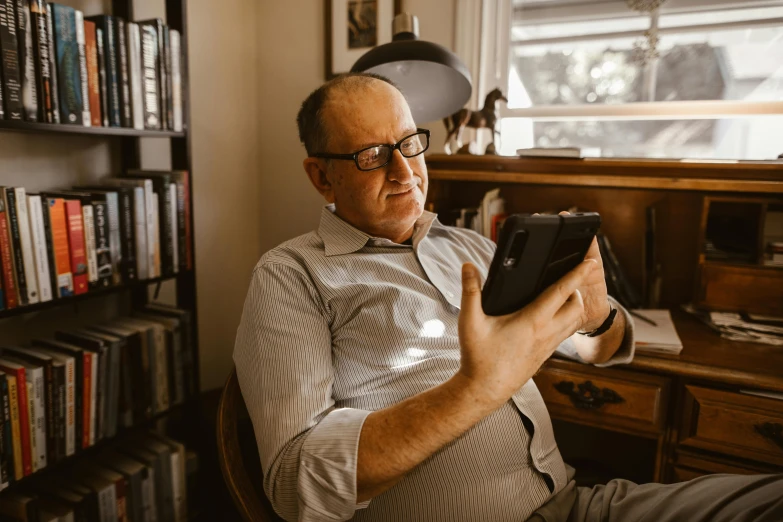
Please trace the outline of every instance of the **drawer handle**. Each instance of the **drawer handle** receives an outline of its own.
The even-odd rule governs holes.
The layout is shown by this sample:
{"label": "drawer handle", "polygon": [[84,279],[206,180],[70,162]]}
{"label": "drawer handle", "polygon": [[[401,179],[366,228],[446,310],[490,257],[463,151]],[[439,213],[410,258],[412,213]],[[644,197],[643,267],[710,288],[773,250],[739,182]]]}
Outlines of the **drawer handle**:
{"label": "drawer handle", "polygon": [[766,422],[766,423],[754,425],[756,432],[776,444],[783,449],[783,425],[779,423]]}
{"label": "drawer handle", "polygon": [[624,402],[624,399],[616,392],[608,388],[600,389],[589,380],[577,385],[570,381],[562,381],[554,385],[555,389],[562,394],[567,395],[575,407],[579,409],[592,410],[600,409],[605,404],[615,404]]}

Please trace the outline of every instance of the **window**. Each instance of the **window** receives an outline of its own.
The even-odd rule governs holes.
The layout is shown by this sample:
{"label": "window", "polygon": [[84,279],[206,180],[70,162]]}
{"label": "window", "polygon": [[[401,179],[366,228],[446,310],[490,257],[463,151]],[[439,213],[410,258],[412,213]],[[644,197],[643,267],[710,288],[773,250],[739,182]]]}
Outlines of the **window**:
{"label": "window", "polygon": [[[499,27],[510,27],[509,39],[498,41],[504,52],[494,53],[502,71],[494,80],[506,86],[508,105],[501,108],[501,154],[514,155],[519,147],[583,147],[589,155],[612,157],[693,158],[706,159],[772,159],[783,153],[783,1],[667,0],[654,15],[631,10],[623,0],[501,0],[509,5],[497,9]],[[651,22],[658,27],[657,57],[642,61],[641,54]]]}

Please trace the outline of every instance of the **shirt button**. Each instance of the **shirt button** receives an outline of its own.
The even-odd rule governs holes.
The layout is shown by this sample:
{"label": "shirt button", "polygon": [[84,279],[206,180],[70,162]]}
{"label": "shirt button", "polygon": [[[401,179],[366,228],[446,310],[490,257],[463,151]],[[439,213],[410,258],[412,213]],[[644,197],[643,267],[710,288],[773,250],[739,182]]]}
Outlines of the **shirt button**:
{"label": "shirt button", "polygon": [[446,295],[451,298],[455,297],[453,293],[449,291],[450,292],[446,292]]}

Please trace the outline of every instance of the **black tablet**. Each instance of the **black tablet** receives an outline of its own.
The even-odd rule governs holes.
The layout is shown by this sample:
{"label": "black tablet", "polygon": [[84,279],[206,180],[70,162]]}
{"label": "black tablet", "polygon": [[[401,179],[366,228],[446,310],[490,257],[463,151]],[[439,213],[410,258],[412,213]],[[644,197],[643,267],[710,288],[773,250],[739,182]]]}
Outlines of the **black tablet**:
{"label": "black tablet", "polygon": [[498,242],[498,246],[482,291],[482,304],[486,315],[505,315],[521,309],[532,301],[545,289],[582,262],[600,226],[600,214],[592,212],[564,215],[541,215],[517,214],[509,216],[502,227]]}

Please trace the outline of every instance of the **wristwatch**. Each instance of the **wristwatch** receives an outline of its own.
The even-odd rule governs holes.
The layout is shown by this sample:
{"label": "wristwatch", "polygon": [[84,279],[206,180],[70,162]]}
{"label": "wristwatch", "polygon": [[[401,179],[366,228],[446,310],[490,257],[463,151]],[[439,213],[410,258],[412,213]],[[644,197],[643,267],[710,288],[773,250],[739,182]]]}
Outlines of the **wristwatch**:
{"label": "wristwatch", "polygon": [[610,329],[612,325],[617,314],[617,309],[613,307],[610,302],[610,312],[608,316],[604,321],[599,327],[592,331],[588,332],[576,331],[580,334],[589,337],[596,337],[604,333]]}

